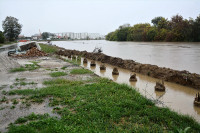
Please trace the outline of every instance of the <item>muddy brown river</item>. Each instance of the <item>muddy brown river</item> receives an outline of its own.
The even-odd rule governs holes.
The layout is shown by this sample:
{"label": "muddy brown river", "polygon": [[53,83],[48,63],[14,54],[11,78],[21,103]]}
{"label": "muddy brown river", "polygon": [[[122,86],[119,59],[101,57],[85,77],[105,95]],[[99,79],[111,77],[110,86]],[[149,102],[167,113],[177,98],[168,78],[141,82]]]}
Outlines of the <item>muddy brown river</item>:
{"label": "muddy brown river", "polygon": [[103,51],[103,53],[109,55],[109,56],[118,57],[124,59],[130,59],[140,63],[147,64],[157,65],[161,67],[165,67],[174,69],[175,70],[186,70],[192,73],[196,73],[200,74],[200,42],[196,43],[191,43],[185,42],[187,43],[158,42],[116,42],[101,40],[91,40],[87,41],[53,41],[52,43],[58,45],[56,46],[62,47],[68,49],[73,49],[77,50],[82,51],[86,50],[87,52],[91,52],[93,51],[95,47],[101,47]]}
{"label": "muddy brown river", "polygon": [[[98,75],[102,77],[105,77],[114,80],[115,82],[128,84],[129,85],[137,89],[141,94],[149,99],[153,100],[157,105],[158,106],[164,107],[168,107],[173,110],[179,113],[192,116],[195,119],[199,122],[200,122],[200,107],[197,107],[193,105],[194,98],[198,90],[173,83],[165,82],[166,91],[164,92],[156,92],[154,88],[157,80],[158,81],[160,80],[153,78],[136,73],[137,75],[137,82],[129,82],[129,80],[131,72],[128,70],[123,69],[119,68],[119,74],[118,76],[114,76],[112,75],[112,71],[114,67],[108,64],[104,64],[106,65],[106,70],[104,71],[100,71],[99,67],[100,67],[101,62],[96,62],[98,66],[94,67],[90,67],[90,65],[91,59],[90,61],[89,59],[87,64],[80,64],[84,67],[91,70]],[[94,42],[97,44],[97,42],[99,42],[102,46],[107,41],[100,41],[95,42],[95,41],[76,41],[72,42],[66,42],[66,46],[65,44],[64,46],[65,42],[53,42],[53,44],[55,44],[60,47],[63,47],[67,49],[85,50],[91,52],[94,48],[96,46],[100,47],[100,45],[93,45],[92,47],[91,43]],[[184,65],[185,66],[179,65],[183,67],[188,68],[187,70],[191,72],[189,69],[193,68],[197,68],[193,72],[197,73],[198,69],[196,66],[188,65],[190,66]],[[130,54],[128,51],[131,51],[128,48],[127,52],[126,51],[124,51],[124,55],[119,55],[116,57],[127,59],[124,57],[126,53],[129,54],[133,56],[134,52]],[[139,53],[135,48],[133,51],[137,51],[135,55],[139,54],[145,58],[144,52]],[[110,48],[110,53],[118,53],[114,51],[117,46],[115,48],[111,49]],[[102,47],[104,53],[108,55],[115,56],[105,52],[104,47]],[[191,45],[197,46],[195,47],[199,46],[198,49],[200,51],[200,45],[195,44],[195,43]],[[199,64],[198,65],[200,69],[200,63],[197,59],[195,64]],[[144,62],[132,58],[128,58],[129,59],[131,59],[144,63]],[[196,55],[192,55],[198,57],[200,57],[200,52]],[[178,50],[178,48],[181,44],[176,44],[177,48]],[[180,59],[182,63],[183,63],[185,59],[181,59]],[[75,45],[80,47],[74,48],[76,47],[71,45]],[[179,61],[174,66],[178,66]],[[87,46],[85,48],[85,42]],[[159,44],[161,45],[167,45],[165,44]],[[136,46],[130,46],[132,48]],[[149,51],[148,47],[146,51]],[[191,56],[187,56],[188,59]],[[110,45],[109,43],[114,43],[112,42],[107,43]],[[85,49],[88,47],[89,50]],[[152,65],[153,63],[148,62]],[[170,67],[171,68],[175,69],[176,68]],[[195,51],[195,48],[192,49]],[[132,45],[136,45],[138,44],[134,44]],[[182,58],[186,57],[182,56]],[[130,43],[129,41],[127,44]],[[193,53],[190,54],[194,54],[194,51]],[[180,54],[179,57],[181,58]],[[120,42],[115,42],[118,43]],[[119,45],[121,44],[116,44]],[[157,46],[160,47],[162,46]],[[166,47],[168,46],[163,46]],[[180,70],[182,69],[177,69]]]}

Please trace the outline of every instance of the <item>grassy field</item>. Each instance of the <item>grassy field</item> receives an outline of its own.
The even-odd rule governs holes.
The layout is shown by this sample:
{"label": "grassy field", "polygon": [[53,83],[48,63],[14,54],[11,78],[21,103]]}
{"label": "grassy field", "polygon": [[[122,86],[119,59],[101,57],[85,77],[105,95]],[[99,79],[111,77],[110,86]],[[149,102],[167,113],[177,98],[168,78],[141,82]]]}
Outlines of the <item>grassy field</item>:
{"label": "grassy field", "polygon": [[168,132],[181,133],[187,130],[190,132],[196,133],[200,131],[200,125],[192,119],[186,116],[180,115],[171,111],[167,108],[161,108],[157,107],[149,100],[140,95],[136,90],[126,85],[114,83],[115,82],[102,78],[97,78],[94,82],[86,81],[71,81],[60,78],[44,82],[47,87],[41,89],[13,90],[7,93],[11,95],[22,95],[28,97],[28,99],[38,99],[34,102],[41,102],[43,98],[51,97],[49,105],[54,107],[53,112],[60,114],[61,119],[48,116],[47,114],[41,115],[32,114],[28,116],[20,118],[13,124],[9,125],[9,133],[34,133],[39,132],[43,133],[45,132],[52,133],[75,132],[73,133],[105,132],[113,133],[120,132],[136,132],[141,133]]}
{"label": "grassy field", "polygon": [[25,66],[22,66],[18,68],[13,68],[9,71],[12,72],[17,72],[28,71],[35,70],[41,67],[37,64],[39,63],[34,61],[32,63],[34,64],[25,64]]}
{"label": "grassy field", "polygon": [[44,44],[39,44],[41,48],[41,50],[47,53],[55,53],[57,50],[58,49],[54,46],[52,46]]}
{"label": "grassy field", "polygon": [[79,69],[72,69],[70,73],[71,74],[89,74],[93,73],[93,72],[87,69],[81,69],[83,68]]}
{"label": "grassy field", "polygon": [[13,44],[18,42],[16,41],[12,42],[10,42],[0,43],[0,47],[5,46],[3,45],[8,45]]}
{"label": "grassy field", "polygon": [[51,75],[49,76],[54,77],[58,77],[68,75],[64,72],[53,72],[49,74]]}

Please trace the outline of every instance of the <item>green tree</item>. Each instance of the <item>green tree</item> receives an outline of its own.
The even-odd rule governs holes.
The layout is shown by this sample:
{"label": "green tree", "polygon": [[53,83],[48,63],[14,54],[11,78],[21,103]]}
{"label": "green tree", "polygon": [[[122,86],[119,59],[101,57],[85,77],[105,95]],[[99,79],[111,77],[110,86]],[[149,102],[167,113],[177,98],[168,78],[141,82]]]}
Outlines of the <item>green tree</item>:
{"label": "green tree", "polygon": [[154,26],[158,27],[158,24],[161,20],[166,19],[160,16],[158,17],[156,17],[150,21],[152,22]]}
{"label": "green tree", "polygon": [[117,35],[118,31],[117,29],[116,31],[112,32],[111,36],[110,37],[110,41],[118,41]]}
{"label": "green tree", "polygon": [[129,41],[147,41],[147,33],[148,31],[151,27],[149,23],[145,23],[143,24],[137,24],[130,28],[129,33],[127,39]]}
{"label": "green tree", "polygon": [[169,28],[168,25],[169,23],[167,19],[163,18],[162,17],[160,21],[159,21],[157,26],[158,30],[161,29],[168,29]]}
{"label": "green tree", "polygon": [[42,35],[42,39],[47,40],[45,39],[49,38],[50,33],[48,32],[43,32]]}
{"label": "green tree", "polygon": [[167,35],[169,31],[166,29],[163,28],[159,30],[154,39],[156,41],[165,41]]}
{"label": "green tree", "polygon": [[126,41],[127,40],[127,36],[129,31],[129,27],[127,27],[119,29],[116,35],[117,37],[117,41]]}
{"label": "green tree", "polygon": [[157,29],[154,27],[152,27],[148,30],[147,35],[147,40],[150,41],[154,41],[154,39],[157,33]]}
{"label": "green tree", "polygon": [[192,40],[197,42],[200,41],[200,15],[198,16],[197,17],[194,22],[193,25],[193,31],[192,36],[193,34],[194,40]]}
{"label": "green tree", "polygon": [[186,39],[188,35],[188,31],[187,31],[189,27],[189,25],[188,21],[183,19],[183,17],[179,15],[176,15],[172,17],[170,22],[169,23],[170,28],[171,30],[174,34],[175,35],[173,40],[176,41],[186,41]]}
{"label": "green tree", "polygon": [[152,20],[153,26],[147,23],[140,24],[136,24],[130,28],[130,24],[126,24],[119,26],[119,28],[113,32],[108,33],[106,37],[106,40],[115,41],[200,41],[200,14],[194,21],[191,17],[189,20],[185,19],[180,15],[175,15],[169,20],[163,17],[156,17]]}
{"label": "green tree", "polygon": [[106,35],[106,40],[110,40],[111,36],[112,36],[113,32],[111,32]]}
{"label": "green tree", "polygon": [[13,41],[17,39],[19,34],[20,34],[22,29],[22,25],[18,22],[18,19],[10,16],[7,16],[5,20],[3,21],[2,25],[4,32],[3,32],[5,37],[10,41]]}
{"label": "green tree", "polygon": [[4,43],[5,42],[5,38],[2,31],[0,31],[0,43]]}

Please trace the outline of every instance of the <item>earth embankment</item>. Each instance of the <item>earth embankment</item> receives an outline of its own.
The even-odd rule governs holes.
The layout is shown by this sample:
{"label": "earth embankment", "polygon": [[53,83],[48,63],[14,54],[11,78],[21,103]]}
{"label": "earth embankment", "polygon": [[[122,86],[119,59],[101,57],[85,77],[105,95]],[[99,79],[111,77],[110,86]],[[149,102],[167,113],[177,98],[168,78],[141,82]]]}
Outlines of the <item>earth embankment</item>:
{"label": "earth embankment", "polygon": [[186,86],[191,87],[196,89],[200,89],[200,75],[195,73],[191,73],[185,70],[184,71],[174,70],[169,68],[161,67],[160,67],[156,65],[147,64],[143,64],[136,62],[132,60],[126,60],[119,58],[106,55],[102,53],[94,53],[85,51],[69,50],[61,48],[57,53],[59,55],[67,56],[76,55],[80,56],[93,60],[97,61],[101,61],[103,63],[107,63],[111,65],[115,66],[132,71],[133,72],[140,73],[144,75],[147,75],[154,78],[162,79],[165,81],[171,82]]}

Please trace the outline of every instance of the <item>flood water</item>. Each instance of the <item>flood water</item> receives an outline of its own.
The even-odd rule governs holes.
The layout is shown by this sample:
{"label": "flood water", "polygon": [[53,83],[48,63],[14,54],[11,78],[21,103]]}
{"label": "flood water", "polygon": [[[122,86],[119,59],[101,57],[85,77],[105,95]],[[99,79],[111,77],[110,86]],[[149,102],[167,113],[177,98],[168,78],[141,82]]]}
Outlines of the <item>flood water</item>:
{"label": "flood water", "polygon": [[[200,107],[197,107],[193,105],[194,98],[198,90],[188,87],[183,86],[173,83],[165,82],[166,91],[164,92],[156,92],[154,88],[157,80],[158,81],[160,80],[136,73],[137,77],[137,82],[129,82],[129,80],[131,72],[128,70],[118,68],[119,72],[119,76],[113,76],[112,73],[114,66],[108,64],[104,64],[106,65],[106,70],[104,71],[100,71],[100,66],[101,62],[95,62],[97,63],[96,67],[90,67],[90,64],[91,60],[88,60],[88,63],[86,64],[81,63],[81,65],[86,68],[91,70],[99,76],[108,78],[118,83],[124,83],[129,85],[137,89],[141,94],[149,99],[153,100],[158,105],[156,106],[167,107],[179,113],[189,115],[191,116],[199,122],[200,122]],[[63,42],[59,42],[59,43],[55,42],[53,43],[61,47],[68,49],[84,50],[85,49],[81,47],[85,44],[79,44],[80,42],[84,43],[88,41],[80,41],[78,44],[78,41],[73,42],[68,42],[63,46]],[[92,51],[93,50],[95,46],[94,47],[90,46],[88,51]],[[76,46],[80,46],[76,48],[73,48],[73,44],[74,42]],[[110,49],[111,53],[116,53],[111,49]],[[192,66],[191,66],[187,68],[192,68]],[[141,52],[141,56],[143,56]],[[120,56],[122,58],[120,54],[118,57]],[[199,63],[197,60],[197,64]],[[71,45],[68,44],[71,43]],[[128,51],[127,54],[129,54]]]}
{"label": "flood water", "polygon": [[53,41],[52,43],[57,45],[58,46],[68,49],[73,49],[81,51],[87,50],[85,51],[91,52],[93,51],[95,47],[101,47],[103,51],[104,54],[115,57],[119,57],[123,59],[130,59],[140,63],[147,64],[157,65],[161,67],[165,67],[170,68],[177,70],[186,70],[192,73],[196,73],[200,74],[200,43],[185,43],[157,42],[116,42],[101,40],[91,40],[87,41]]}
{"label": "flood water", "polygon": [[[156,81],[160,80],[136,73],[137,81],[135,82],[130,82],[129,80],[131,72],[128,70],[118,68],[119,72],[119,75],[112,75],[112,73],[114,66],[107,64],[105,64],[106,68],[106,70],[100,70],[100,68],[101,62],[96,62],[96,67],[90,67],[90,64],[91,60],[88,60],[88,63],[86,64],[81,63],[81,66],[88,69],[93,71],[96,74],[102,77],[108,78],[118,83],[123,83],[127,84],[131,86],[141,93],[141,94],[149,99],[153,100],[156,104],[157,106],[164,107],[168,107],[173,110],[179,113],[192,116],[195,119],[199,122],[200,122],[200,107],[197,107],[193,105],[194,97],[198,91],[195,89],[179,85],[173,83],[165,82],[166,91],[165,92],[161,92],[155,91],[154,86],[155,88]],[[83,62],[83,58],[82,61],[80,62]]]}

